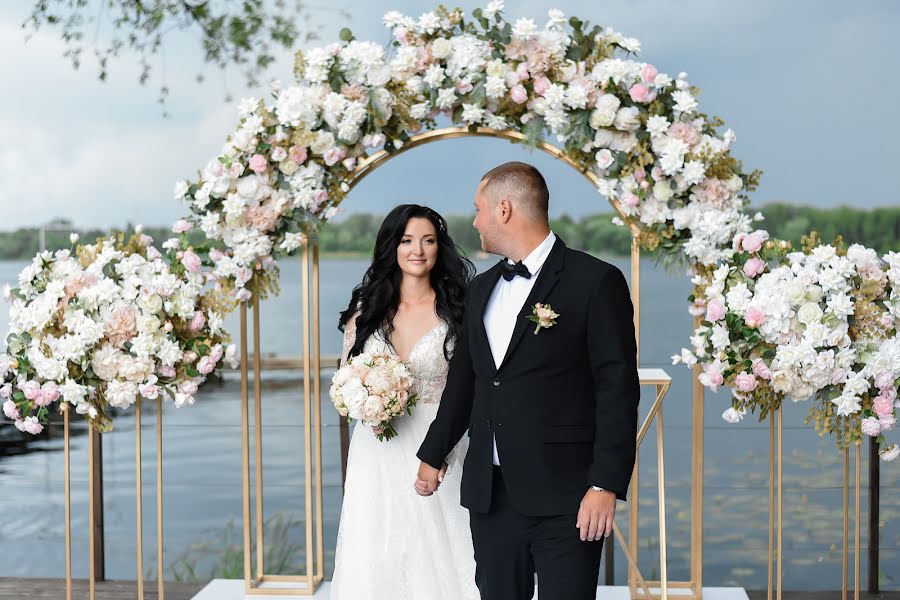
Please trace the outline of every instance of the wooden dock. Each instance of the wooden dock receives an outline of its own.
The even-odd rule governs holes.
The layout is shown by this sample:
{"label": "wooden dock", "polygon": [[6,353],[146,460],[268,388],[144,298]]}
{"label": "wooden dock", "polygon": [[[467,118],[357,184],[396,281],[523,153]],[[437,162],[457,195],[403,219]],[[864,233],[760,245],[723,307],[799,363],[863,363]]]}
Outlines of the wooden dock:
{"label": "wooden dock", "polygon": [[[25,598],[45,600],[65,600],[66,596],[65,579],[0,578],[0,600],[21,600]],[[104,581],[96,583],[96,600],[133,600],[137,597],[135,581]],[[204,583],[166,583],[164,592],[165,600],[190,600],[204,587]],[[88,580],[74,580],[72,598],[79,600],[88,598]],[[144,600],[158,600],[156,582],[144,581]]]}
{"label": "wooden dock", "polygon": [[[20,600],[24,598],[46,600],[65,600],[65,582],[61,579],[0,578],[0,600]],[[135,581],[105,581],[96,583],[96,600],[133,600],[137,597]],[[167,583],[165,589],[165,600],[190,600],[206,585],[201,583]],[[784,590],[782,600],[840,600],[841,594],[840,590],[828,591],[792,591]],[[873,594],[861,591],[860,600],[900,600],[900,591],[889,591]],[[86,599],[88,592],[87,580],[76,580],[73,590],[73,599]],[[157,600],[155,581],[145,581],[144,600]],[[765,590],[752,590],[747,592],[750,600],[765,600],[767,595]],[[847,598],[854,598],[851,590]]]}

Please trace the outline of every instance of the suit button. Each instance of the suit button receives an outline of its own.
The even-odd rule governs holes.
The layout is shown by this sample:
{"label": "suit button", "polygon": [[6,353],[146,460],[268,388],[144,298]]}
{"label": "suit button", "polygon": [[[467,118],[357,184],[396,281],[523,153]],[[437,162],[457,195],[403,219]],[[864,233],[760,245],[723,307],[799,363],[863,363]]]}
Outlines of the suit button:
{"label": "suit button", "polygon": [[500,381],[499,378],[493,380],[493,385],[496,387],[500,385]]}

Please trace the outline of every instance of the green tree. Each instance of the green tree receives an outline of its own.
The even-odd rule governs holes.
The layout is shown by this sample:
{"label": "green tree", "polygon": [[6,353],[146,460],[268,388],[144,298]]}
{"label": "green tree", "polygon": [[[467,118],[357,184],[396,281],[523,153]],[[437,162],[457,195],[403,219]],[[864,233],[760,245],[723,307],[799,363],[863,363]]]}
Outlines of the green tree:
{"label": "green tree", "polygon": [[[58,28],[66,47],[64,55],[76,70],[82,64],[86,51],[92,51],[97,61],[99,79],[105,82],[109,73],[109,63],[126,51],[136,53],[140,66],[139,82],[143,85],[149,81],[152,70],[151,59],[162,51],[169,35],[176,30],[198,35],[205,62],[223,70],[230,66],[241,67],[248,87],[256,87],[280,48],[289,50],[296,44],[318,39],[318,30],[302,31],[297,22],[302,16],[308,25],[307,5],[303,0],[271,0],[263,2],[249,0],[222,2],[207,0],[80,0],[36,0],[28,18],[22,24],[29,37],[43,27]],[[159,102],[164,106],[169,89],[164,79],[159,88]],[[202,81],[205,75],[197,73],[197,80]],[[348,13],[341,11],[342,15],[349,19]]]}

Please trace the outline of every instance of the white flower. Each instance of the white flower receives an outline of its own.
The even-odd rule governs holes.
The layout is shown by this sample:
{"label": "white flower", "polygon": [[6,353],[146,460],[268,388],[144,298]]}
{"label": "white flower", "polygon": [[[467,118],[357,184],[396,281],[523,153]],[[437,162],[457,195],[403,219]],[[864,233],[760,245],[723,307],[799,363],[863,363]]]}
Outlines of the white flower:
{"label": "white flower", "polygon": [[809,325],[819,321],[823,314],[823,312],[817,303],[811,302],[805,302],[799,309],[797,314],[799,322]]}
{"label": "white flower", "polygon": [[614,125],[617,129],[625,131],[632,131],[636,129],[640,126],[639,119],[639,108],[631,106],[633,107],[623,107],[618,110],[614,121]]}
{"label": "white flower", "polygon": [[698,103],[688,91],[684,90],[680,90],[673,93],[672,97],[675,102],[674,111],[690,114],[698,107]]}
{"label": "white flower", "polygon": [[535,23],[532,19],[520,18],[515,23],[512,28],[512,37],[525,40],[531,39],[537,32],[537,27]]}
{"label": "white flower", "polygon": [[613,165],[615,161],[615,159],[612,153],[609,149],[603,149],[600,150],[596,153],[595,158],[598,169],[606,169]]}
{"label": "white flower", "polygon": [[493,19],[495,15],[502,12],[504,8],[504,0],[492,0],[488,4],[486,8],[482,12],[484,18],[489,19]]}
{"label": "white flower", "polygon": [[431,64],[426,70],[422,80],[427,85],[432,88],[440,88],[445,77],[445,71],[439,64]]}
{"label": "white flower", "polygon": [[417,24],[418,31],[421,33],[433,34],[436,30],[440,28],[440,18],[433,12],[428,12],[421,15]]}
{"label": "white flower", "polygon": [[686,185],[690,186],[698,184],[704,180],[706,167],[702,161],[692,161],[685,162],[682,172],[682,176]]}
{"label": "white flower", "polygon": [[105,396],[110,406],[121,408],[127,408],[133,404],[137,400],[138,392],[136,383],[122,381],[118,379],[114,379],[108,383]]}
{"label": "white flower", "polygon": [[92,367],[95,374],[98,378],[107,381],[113,380],[118,373],[120,361],[119,360],[120,353],[116,348],[109,344],[105,344],[99,350],[95,351],[92,360]]}
{"label": "white flower", "polygon": [[445,38],[437,38],[432,44],[431,52],[433,57],[440,60],[448,57],[452,51],[452,47],[449,40]]}
{"label": "white flower", "polygon": [[746,413],[745,409],[738,410],[732,407],[723,412],[722,417],[726,422],[734,424],[740,422],[743,418]]}
{"label": "white flower", "polygon": [[832,399],[832,403],[837,406],[837,414],[840,416],[849,416],[858,412],[861,407],[859,398],[852,395],[848,395],[846,392],[837,398]]}
{"label": "white flower", "polygon": [[189,184],[185,181],[181,180],[176,182],[173,193],[175,200],[183,200],[189,189]]}
{"label": "white flower", "polygon": [[477,105],[464,103],[463,106],[462,120],[471,125],[479,123],[484,118],[485,110]]}
{"label": "white flower", "polygon": [[896,459],[900,453],[900,448],[897,444],[893,444],[889,447],[883,449],[880,453],[881,460],[886,461],[892,461]]}
{"label": "white flower", "polygon": [[651,115],[648,120],[646,130],[654,137],[661,136],[667,132],[670,124],[665,116],[655,115]]}

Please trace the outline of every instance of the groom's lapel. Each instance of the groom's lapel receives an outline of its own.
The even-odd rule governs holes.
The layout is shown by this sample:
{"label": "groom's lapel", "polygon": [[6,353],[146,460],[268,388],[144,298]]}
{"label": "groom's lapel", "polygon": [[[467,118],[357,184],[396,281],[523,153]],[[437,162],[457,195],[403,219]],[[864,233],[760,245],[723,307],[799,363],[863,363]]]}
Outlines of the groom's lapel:
{"label": "groom's lapel", "polygon": [[557,283],[563,270],[566,246],[558,236],[544,264],[541,268],[536,281],[517,318],[515,326],[509,345],[498,370],[502,370],[513,354],[517,346],[521,341],[526,331],[533,328],[532,322],[527,319],[533,313],[533,306],[537,303],[543,303]]}
{"label": "groom's lapel", "polygon": [[478,316],[476,327],[477,338],[474,347],[478,349],[481,355],[479,358],[485,362],[490,368],[491,373],[496,371],[496,364],[491,349],[484,321],[484,315],[489,301],[501,275],[501,270],[498,263],[485,273],[485,282],[480,296],[477,300]]}

